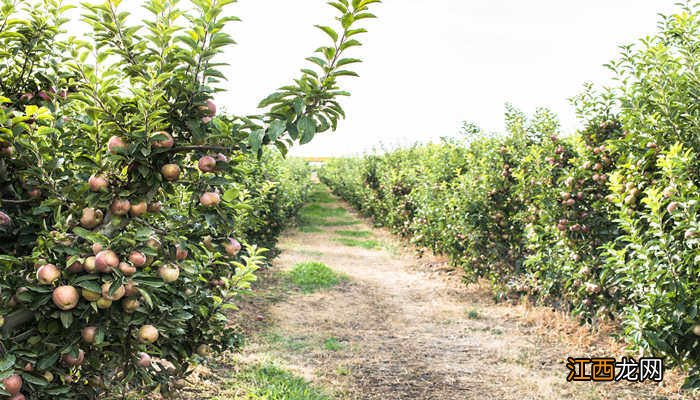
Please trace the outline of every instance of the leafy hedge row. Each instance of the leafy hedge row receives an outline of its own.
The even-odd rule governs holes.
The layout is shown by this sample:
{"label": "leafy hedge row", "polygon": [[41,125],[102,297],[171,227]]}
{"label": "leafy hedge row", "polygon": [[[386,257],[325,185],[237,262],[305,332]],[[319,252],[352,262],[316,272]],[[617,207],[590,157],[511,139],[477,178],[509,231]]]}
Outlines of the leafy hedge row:
{"label": "leafy hedge row", "polygon": [[508,105],[506,112],[507,134],[497,136],[485,135],[472,125],[465,125],[465,138],[401,149],[384,154],[330,161],[319,173],[321,180],[367,215],[419,245],[449,256],[452,262],[464,268],[468,278],[490,278],[501,297],[525,295],[540,302],[567,308],[590,322],[603,317],[621,320],[627,339],[639,349],[667,357],[668,362],[690,369],[689,387],[700,384],[700,102],[700,6],[687,5],[676,14],[662,17],[659,33],[625,49],[621,57],[608,65],[618,79],[618,86],[598,93],[590,86],[574,101],[586,127],[575,135],[560,138],[556,117],[543,108],[531,119]]}

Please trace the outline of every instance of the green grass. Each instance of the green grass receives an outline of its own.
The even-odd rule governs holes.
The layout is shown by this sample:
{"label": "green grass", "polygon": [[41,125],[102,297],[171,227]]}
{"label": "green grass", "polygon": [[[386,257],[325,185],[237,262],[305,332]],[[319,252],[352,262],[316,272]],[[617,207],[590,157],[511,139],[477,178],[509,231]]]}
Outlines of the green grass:
{"label": "green grass", "polygon": [[336,201],[331,195],[328,191],[324,190],[322,186],[318,185],[314,185],[313,189],[309,194],[308,201],[311,203],[331,203]]}
{"label": "green grass", "polygon": [[319,233],[324,231],[320,228],[314,225],[302,225],[298,228],[300,232],[309,233]]}
{"label": "green grass", "polygon": [[467,316],[468,318],[473,320],[477,320],[481,318],[477,310],[476,309],[472,309],[467,312]]}
{"label": "green grass", "polygon": [[292,284],[298,287],[303,293],[310,293],[322,289],[331,287],[336,285],[347,278],[335,272],[325,264],[318,262],[303,262],[295,265],[289,273],[289,277]]}
{"label": "green grass", "polygon": [[342,350],[344,346],[338,339],[334,337],[330,337],[325,340],[323,344],[323,348],[326,350],[333,351],[337,351]]}
{"label": "green grass", "polygon": [[253,366],[247,368],[235,377],[235,381],[230,383],[235,387],[237,393],[243,393],[243,395],[237,395],[233,399],[229,397],[216,397],[211,400],[331,400],[331,397],[322,390],[314,386],[309,382],[285,370],[278,366],[271,363],[264,364]]}
{"label": "green grass", "polygon": [[328,207],[318,204],[311,204],[306,206],[301,209],[300,214],[304,217],[328,218],[329,217],[340,217],[344,216],[348,214],[347,210],[341,207]]}
{"label": "green grass", "polygon": [[289,351],[295,352],[300,351],[306,349],[310,347],[309,341],[305,338],[293,337],[285,336],[275,332],[268,332],[263,335],[263,337],[270,345],[283,348]]}
{"label": "green grass", "polygon": [[340,236],[356,238],[366,238],[372,236],[372,232],[368,231],[343,230],[339,230],[334,232]]}
{"label": "green grass", "polygon": [[334,240],[347,246],[354,247],[361,247],[367,249],[377,249],[381,247],[380,243],[376,240],[361,240],[349,238],[337,238]]}

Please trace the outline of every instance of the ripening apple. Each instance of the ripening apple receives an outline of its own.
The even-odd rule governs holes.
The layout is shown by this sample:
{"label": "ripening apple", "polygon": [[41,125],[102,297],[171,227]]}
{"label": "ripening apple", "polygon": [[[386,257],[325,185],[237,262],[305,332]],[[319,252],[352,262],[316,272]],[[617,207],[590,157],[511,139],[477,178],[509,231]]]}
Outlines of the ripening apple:
{"label": "ripening apple", "polygon": [[60,309],[64,311],[70,310],[76,307],[78,303],[79,299],[79,295],[77,290],[74,286],[63,285],[65,286],[60,286],[54,289],[52,295],[52,299],[55,305]]}
{"label": "ripening apple", "polygon": [[93,175],[89,178],[88,182],[91,191],[96,192],[102,191],[103,190],[107,188],[109,184],[108,180],[103,176],[99,175]]}
{"label": "ripening apple", "polygon": [[23,384],[23,380],[19,375],[13,374],[3,380],[5,391],[12,395],[15,395],[19,393],[21,389]]}
{"label": "ripening apple", "polygon": [[176,164],[165,164],[161,169],[161,173],[165,180],[171,182],[175,181],[179,179],[180,172],[180,167]]}
{"label": "ripening apple", "polygon": [[147,259],[145,255],[141,252],[135,250],[130,253],[129,257],[129,261],[136,267],[141,267],[145,265],[147,261]]}
{"label": "ripening apple", "polygon": [[85,356],[84,351],[79,349],[76,357],[70,354],[67,354],[63,355],[62,360],[66,365],[71,366],[78,366],[82,364]]}
{"label": "ripening apple", "polygon": [[699,336],[700,336],[700,324],[695,324],[692,330],[692,331],[694,335]]}
{"label": "ripening apple", "polygon": [[12,222],[11,217],[10,219],[9,215],[4,212],[0,211],[0,226],[9,226]]}
{"label": "ripening apple", "polygon": [[140,342],[144,344],[151,344],[158,340],[159,334],[157,328],[152,325],[145,325],[140,328],[138,332],[137,337]]}
{"label": "ripening apple", "polygon": [[104,273],[108,273],[113,269],[118,267],[120,262],[119,258],[115,252],[111,250],[103,250],[98,253],[95,257],[95,264],[98,271]]}
{"label": "ripening apple", "polygon": [[28,191],[28,195],[33,199],[37,199],[37,198],[41,197],[41,193],[40,189],[34,188],[33,188]]}
{"label": "ripening apple", "polygon": [[208,116],[212,117],[216,115],[217,113],[217,107],[215,103],[210,99],[208,99],[204,105],[199,106],[199,110],[205,112]]}
{"label": "ripening apple", "polygon": [[87,229],[92,229],[96,227],[101,223],[103,219],[103,215],[102,211],[89,207],[87,207],[82,210],[82,215],[80,219],[81,226]]}
{"label": "ripening apple", "polygon": [[148,212],[154,213],[158,213],[161,211],[162,207],[162,206],[161,202],[155,202],[148,205]]}
{"label": "ripening apple", "polygon": [[101,293],[91,291],[83,288],[81,292],[84,299],[90,302],[98,301],[101,297]]}
{"label": "ripening apple", "polygon": [[95,256],[91,256],[86,258],[84,264],[84,268],[85,272],[87,272],[91,274],[97,272],[96,262],[96,258]]}
{"label": "ripening apple", "polygon": [[137,271],[136,267],[128,263],[124,262],[120,262],[118,268],[123,275],[125,276],[129,276],[134,275]]}
{"label": "ripening apple", "polygon": [[241,245],[236,239],[232,238],[228,238],[229,242],[229,243],[224,244],[225,250],[228,255],[232,257],[238,254],[241,249]]}
{"label": "ripening apple", "polygon": [[11,157],[14,153],[14,147],[12,146],[7,146],[9,147],[4,147],[0,149],[0,155],[2,155],[7,157]]}
{"label": "ripening apple", "polygon": [[81,336],[84,342],[90,344],[96,343],[95,342],[95,340],[97,333],[98,328],[95,326],[88,326],[83,328],[81,332]]}
{"label": "ripening apple", "polygon": [[118,154],[118,153],[126,150],[127,146],[125,140],[118,136],[111,136],[108,142],[108,149],[111,154]]}
{"label": "ripening apple", "polygon": [[206,192],[200,196],[200,204],[206,207],[210,207],[218,205],[220,202],[220,197],[218,193],[212,192]]}
{"label": "ripening apple", "polygon": [[125,296],[130,297],[136,296],[140,293],[139,292],[137,288],[137,284],[132,280],[128,280],[124,285],[125,289]]}
{"label": "ripening apple", "polygon": [[146,353],[142,352],[140,353],[139,354],[139,360],[137,361],[137,365],[144,368],[147,368],[151,366],[152,361],[151,356]]}
{"label": "ripening apple", "polygon": [[196,352],[200,357],[205,358],[209,357],[211,354],[211,347],[205,344],[201,344],[197,347]]}
{"label": "ripening apple", "polygon": [[129,212],[132,217],[138,217],[143,215],[146,214],[146,213],[148,209],[148,205],[146,201],[142,201],[131,205]]}
{"label": "ripening apple", "polygon": [[129,200],[123,199],[114,199],[110,207],[110,211],[113,215],[122,216],[126,215],[130,211],[131,205]]}
{"label": "ripening apple", "polygon": [[91,249],[94,255],[96,255],[104,249],[103,245],[99,243],[94,243],[91,247]]}
{"label": "ripening apple", "polygon": [[160,267],[158,271],[159,275],[164,282],[169,283],[173,282],[177,280],[180,272],[178,266],[170,264],[165,264]]}
{"label": "ripening apple", "polygon": [[216,169],[216,160],[211,156],[206,155],[200,158],[198,162],[198,168],[203,172],[207,173],[214,172]]}
{"label": "ripening apple", "polygon": [[45,264],[38,269],[36,275],[38,280],[40,284],[45,285],[52,285],[55,281],[59,279],[61,275],[60,271],[56,265],[52,264]]}
{"label": "ripening apple", "polygon": [[85,270],[85,266],[83,262],[84,261],[78,260],[74,262],[66,269],[70,272],[73,273],[80,273],[84,271]]}
{"label": "ripening apple", "polygon": [[181,261],[187,258],[188,256],[188,250],[177,244],[176,247],[176,259],[179,261]]}
{"label": "ripening apple", "polygon": [[96,306],[100,309],[106,309],[111,307],[113,302],[110,300],[103,297],[100,297],[96,302]]}
{"label": "ripening apple", "polygon": [[165,136],[165,138],[157,139],[153,139],[152,146],[156,148],[168,149],[172,148],[174,144],[174,140],[171,134],[165,131],[155,132],[154,136]]}
{"label": "ripening apple", "polygon": [[228,162],[228,158],[223,154],[222,153],[218,153],[215,157],[217,161],[222,162]]}
{"label": "ripening apple", "polygon": [[122,307],[125,312],[125,313],[130,314],[134,313],[139,307],[140,306],[140,302],[136,299],[131,298],[127,298],[122,301]]}
{"label": "ripening apple", "polygon": [[156,237],[150,237],[147,241],[146,243],[147,247],[148,247],[154,250],[158,250],[161,248],[161,244],[160,240]]}
{"label": "ripening apple", "polygon": [[113,282],[106,282],[101,286],[102,292],[102,297],[109,300],[113,301],[117,301],[125,296],[125,286],[121,285],[110,294],[111,288]]}

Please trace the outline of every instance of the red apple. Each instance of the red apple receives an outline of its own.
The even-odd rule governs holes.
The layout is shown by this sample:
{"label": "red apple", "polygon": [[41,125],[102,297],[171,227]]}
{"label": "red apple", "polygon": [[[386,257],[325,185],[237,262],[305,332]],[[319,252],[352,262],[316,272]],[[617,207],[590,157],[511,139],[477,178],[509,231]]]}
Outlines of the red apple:
{"label": "red apple", "polygon": [[182,248],[178,243],[176,246],[176,259],[179,261],[181,261],[187,258],[188,256],[188,251],[186,248]]}
{"label": "red apple", "polygon": [[131,207],[129,200],[123,199],[114,199],[110,207],[110,211],[113,215],[122,216],[126,215],[129,211]]}
{"label": "red apple", "polygon": [[228,255],[233,257],[234,256],[238,254],[241,249],[241,245],[236,239],[232,238],[228,238],[229,242],[229,243],[224,244],[225,250]]}
{"label": "red apple", "polygon": [[104,273],[109,273],[112,269],[117,268],[120,262],[119,258],[116,253],[111,250],[104,250],[95,255],[95,264],[98,271]]}
{"label": "red apple", "polygon": [[147,353],[142,352],[140,353],[139,354],[139,360],[137,361],[137,365],[144,368],[147,368],[151,366],[152,359],[151,358]]}
{"label": "red apple", "polygon": [[132,280],[130,280],[125,283],[124,288],[125,286],[125,296],[130,297],[138,296],[139,292],[137,288],[137,284]]}
{"label": "red apple", "polygon": [[223,154],[222,153],[218,153],[215,157],[217,161],[224,162],[228,162],[228,158]]}
{"label": "red apple", "polygon": [[206,192],[200,196],[200,204],[206,207],[211,207],[219,204],[220,202],[220,197],[218,193],[212,192]]}
{"label": "red apple", "polygon": [[85,357],[84,351],[79,349],[78,352],[77,356],[74,356],[70,354],[67,354],[63,355],[62,359],[63,363],[69,366],[77,366],[81,365],[84,361],[84,357]]}
{"label": "red apple", "polygon": [[174,140],[170,133],[165,131],[155,132],[154,136],[165,136],[165,138],[153,139],[152,146],[156,148],[167,149],[172,148],[174,144]]}
{"label": "red apple", "polygon": [[156,202],[148,205],[148,212],[154,213],[158,213],[161,211],[162,207],[162,206],[161,202]]}
{"label": "red apple", "polygon": [[72,286],[63,285],[65,286],[60,286],[54,289],[52,295],[52,299],[55,305],[60,309],[65,311],[70,310],[76,307],[78,303],[79,299],[79,295],[77,289]]}
{"label": "red apple", "polygon": [[104,177],[100,175],[93,175],[89,178],[88,182],[91,191],[96,192],[102,191],[103,190],[107,188],[109,184],[108,180]]}
{"label": "red apple", "polygon": [[128,276],[134,275],[137,271],[136,267],[128,263],[124,262],[120,262],[119,266],[118,267],[120,271],[121,271],[123,275]]}
{"label": "red apple", "polygon": [[131,205],[130,211],[130,215],[133,217],[138,217],[143,215],[146,214],[147,210],[148,210],[148,206],[147,202],[143,201],[138,203]]}
{"label": "red apple", "polygon": [[60,271],[56,265],[52,264],[45,264],[38,269],[36,275],[38,280],[40,284],[45,285],[52,285],[55,281],[59,279],[61,275]]}
{"label": "red apple", "polygon": [[22,388],[23,382],[22,378],[18,375],[14,374],[3,380],[3,382],[5,389],[9,394],[14,395],[18,394]]}
{"label": "red apple", "polygon": [[94,255],[96,255],[104,249],[103,245],[99,243],[94,243],[91,247],[91,249]]}
{"label": "red apple", "polygon": [[145,255],[141,252],[137,251],[132,251],[129,256],[129,261],[136,267],[141,267],[145,265],[147,261],[147,259]]}
{"label": "red apple", "polygon": [[83,262],[84,261],[78,260],[74,262],[66,269],[70,272],[73,273],[80,273],[84,271],[85,270],[85,266]]}
{"label": "red apple", "polygon": [[206,173],[215,171],[216,169],[216,161],[213,157],[209,156],[204,156],[199,159],[198,163],[198,167],[201,171]]}
{"label": "red apple", "polygon": [[9,226],[12,222],[11,217],[10,219],[9,215],[4,212],[0,211],[0,226]]}
{"label": "red apple", "polygon": [[111,154],[116,154],[120,152],[124,151],[127,149],[127,145],[125,141],[125,140],[120,137],[116,136],[113,136],[109,139],[108,144],[108,149]]}

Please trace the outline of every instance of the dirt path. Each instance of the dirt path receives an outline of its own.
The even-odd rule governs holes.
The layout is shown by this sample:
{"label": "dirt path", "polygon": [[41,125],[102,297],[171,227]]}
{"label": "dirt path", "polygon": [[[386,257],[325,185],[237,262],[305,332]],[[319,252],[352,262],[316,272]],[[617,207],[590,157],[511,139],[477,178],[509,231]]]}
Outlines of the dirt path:
{"label": "dirt path", "polygon": [[[280,242],[282,252],[269,276],[290,269],[299,262],[320,261],[350,279],[331,289],[311,294],[294,293],[276,296],[274,279],[245,312],[259,314],[260,324],[269,328],[256,334],[239,358],[246,363],[273,358],[295,373],[325,388],[331,388],[338,399],[378,400],[429,399],[663,399],[653,385],[613,383],[567,383],[564,360],[569,356],[621,356],[613,342],[603,342],[561,315],[544,310],[492,303],[487,290],[481,287],[465,287],[454,274],[437,271],[435,260],[417,259],[385,231],[371,227],[343,202],[326,199],[319,209],[331,210],[337,217],[289,231]],[[379,243],[379,248],[370,249],[338,243],[338,231],[359,231],[370,237],[357,240],[367,246]]]}

